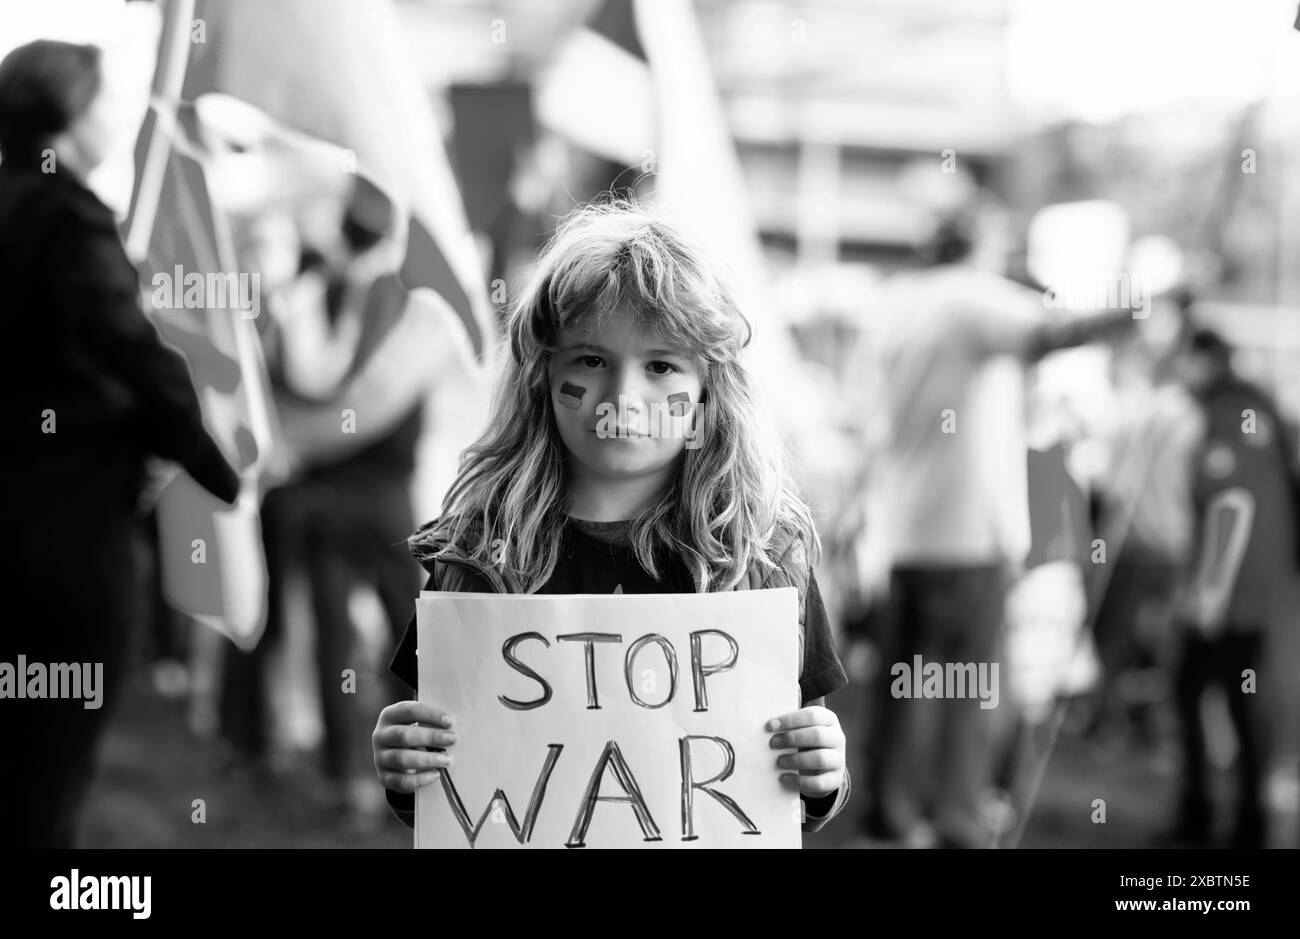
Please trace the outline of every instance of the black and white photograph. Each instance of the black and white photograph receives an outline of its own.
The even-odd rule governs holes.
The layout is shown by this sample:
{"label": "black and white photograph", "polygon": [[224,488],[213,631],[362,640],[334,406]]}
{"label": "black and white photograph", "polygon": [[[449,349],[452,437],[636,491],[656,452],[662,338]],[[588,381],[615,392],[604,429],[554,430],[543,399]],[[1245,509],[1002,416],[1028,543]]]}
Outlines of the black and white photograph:
{"label": "black and white photograph", "polygon": [[[582,883],[626,916],[618,883],[668,886],[723,868],[734,885],[772,883],[770,903],[802,931],[847,916],[860,895],[879,908],[972,903],[1004,902],[1013,923],[1042,902],[1060,917],[1205,916],[1226,927],[1269,909],[1300,827],[1300,1],[1286,0],[4,0],[0,5],[0,301],[3,305],[5,615],[0,637],[0,846],[28,879],[3,886],[5,908],[195,926],[194,883],[243,869],[251,886],[228,897],[234,916],[284,901],[269,884],[361,901],[397,884]],[[803,863],[759,849],[824,851]]]}

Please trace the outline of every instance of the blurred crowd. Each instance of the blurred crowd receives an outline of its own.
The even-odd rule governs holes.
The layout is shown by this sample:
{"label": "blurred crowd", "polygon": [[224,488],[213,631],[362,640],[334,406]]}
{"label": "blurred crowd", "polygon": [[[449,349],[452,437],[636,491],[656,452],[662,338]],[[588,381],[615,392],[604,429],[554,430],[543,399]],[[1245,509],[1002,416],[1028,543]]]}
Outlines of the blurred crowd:
{"label": "blurred crowd", "polygon": [[[1177,767],[1163,844],[1261,846],[1295,841],[1277,828],[1279,780],[1295,780],[1300,738],[1300,455],[1294,411],[1203,313],[1218,285],[1185,272],[1079,303],[1064,293],[1073,243],[1040,248],[989,187],[943,177],[950,199],[925,206],[926,229],[890,263],[837,262],[814,269],[786,268],[761,329],[779,337],[801,403],[785,428],[827,546],[819,576],[865,708],[858,743],[867,773],[854,800],[864,845],[1015,847],[1032,815],[1045,769],[1061,739]],[[338,159],[255,109],[207,113],[208,133],[223,139],[206,185],[230,209],[221,226],[235,270],[259,274],[261,314],[214,353],[194,325],[147,328],[133,296],[139,271],[159,268],[160,256],[129,258],[107,235],[110,215],[81,185],[102,156],[97,59],[53,43],[14,51],[0,66],[0,259],[9,278],[84,261],[57,304],[116,303],[114,363],[99,373],[57,348],[45,368],[68,383],[57,393],[111,402],[129,373],[128,397],[163,401],[138,423],[156,436],[142,449],[173,462],[147,480],[133,462],[83,492],[71,481],[100,451],[19,456],[19,466],[51,492],[82,492],[49,517],[5,493],[26,531],[59,530],[69,545],[85,534],[86,550],[58,563],[86,566],[113,600],[99,613],[113,623],[106,661],[121,662],[133,642],[159,695],[184,700],[191,732],[225,755],[227,770],[302,789],[326,817],[367,831],[388,815],[365,745],[380,705],[404,696],[387,666],[424,579],[404,540],[435,513],[457,451],[472,440],[484,408],[492,341],[452,297],[411,279],[409,262],[421,236],[409,195],[352,168],[315,185],[321,163]],[[480,252],[477,293],[504,290],[489,302],[489,330],[560,214],[594,197],[654,188],[641,173],[582,154],[547,134],[511,144],[497,203],[469,224]],[[262,590],[265,611],[254,630],[221,629],[176,601],[177,575],[167,573],[163,503],[179,468],[253,522],[256,542],[212,539],[266,559],[248,579],[229,564],[224,590]],[[269,426],[222,436],[197,416],[210,401],[179,383],[182,343],[192,375],[230,360],[262,369]],[[20,254],[37,202],[71,175],[65,192],[87,237],[56,263]],[[996,705],[929,693],[898,664],[996,664]],[[82,760],[30,785],[63,787],[72,814],[91,772]],[[27,573],[32,601],[85,619],[87,598],[49,597],[36,562]],[[944,173],[934,161],[898,174],[897,192],[920,205],[916,175]],[[23,387],[15,365],[6,390],[37,407],[53,383]],[[67,172],[41,174],[42,147],[57,136]],[[244,372],[243,405],[257,384]],[[218,444],[229,466],[213,469]],[[1113,253],[1132,259],[1128,238]]]}
{"label": "blurred crowd", "polygon": [[[865,746],[871,784],[861,828],[870,841],[920,845],[1007,846],[1019,840],[1044,767],[1062,733],[1132,758],[1176,763],[1181,783],[1160,844],[1260,846],[1269,843],[1269,780],[1285,779],[1295,754],[1295,598],[1300,560],[1295,415],[1282,415],[1271,393],[1241,375],[1230,343],[1198,320],[1196,297],[1179,281],[1147,298],[1150,309],[1076,310],[1066,317],[1045,307],[1044,284],[1007,280],[1007,258],[979,252],[980,227],[958,213],[943,216],[913,262],[852,299],[863,324],[857,353],[820,363],[870,390],[865,401],[849,410],[844,430],[860,441],[863,462],[835,517],[829,566],[838,575],[845,628],[871,703]],[[1000,662],[1002,705],[984,710],[952,698],[917,703],[895,676],[917,655],[921,662]],[[841,349],[846,310],[829,308],[802,326],[806,349]],[[1235,765],[1236,791],[1216,812],[1214,779],[1225,764]]]}

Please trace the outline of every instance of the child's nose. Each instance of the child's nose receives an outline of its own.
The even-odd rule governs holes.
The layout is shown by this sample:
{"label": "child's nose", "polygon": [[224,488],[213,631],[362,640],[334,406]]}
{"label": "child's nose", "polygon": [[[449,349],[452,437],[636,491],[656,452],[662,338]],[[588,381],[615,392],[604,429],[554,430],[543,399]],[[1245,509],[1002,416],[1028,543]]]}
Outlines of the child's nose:
{"label": "child's nose", "polygon": [[611,390],[615,398],[614,404],[621,404],[630,410],[639,412],[644,410],[644,402],[646,391],[643,380],[637,370],[626,368],[616,370]]}

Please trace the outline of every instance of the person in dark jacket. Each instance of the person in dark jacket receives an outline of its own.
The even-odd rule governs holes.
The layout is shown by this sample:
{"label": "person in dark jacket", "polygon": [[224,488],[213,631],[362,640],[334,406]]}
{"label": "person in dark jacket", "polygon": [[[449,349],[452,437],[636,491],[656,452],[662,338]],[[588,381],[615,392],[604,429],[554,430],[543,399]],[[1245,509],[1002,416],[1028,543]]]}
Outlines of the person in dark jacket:
{"label": "person in dark jacket", "polygon": [[8,764],[0,777],[0,828],[7,844],[22,847],[70,847],[76,836],[77,818],[94,766],[94,750],[122,680],[129,634],[140,599],[134,555],[137,514],[148,455],[175,461],[215,496],[232,503],[240,492],[240,478],[204,427],[197,395],[184,358],[162,340],[141,309],[138,276],[122,245],[113,213],[86,186],[86,176],[102,161],[113,140],[111,101],[104,91],[98,48],[43,40],[14,49],[0,64],[0,278],[3,285],[7,360],[0,369],[0,396],[14,419],[2,478],[10,607],[0,638],[0,740]]}
{"label": "person in dark jacket", "polygon": [[1241,377],[1232,366],[1233,347],[1213,330],[1194,331],[1178,362],[1179,375],[1195,396],[1204,415],[1205,429],[1196,457],[1192,495],[1197,516],[1196,555],[1179,616],[1183,641],[1175,688],[1183,745],[1182,784],[1172,838],[1180,844],[1208,844],[1216,834],[1203,697],[1213,684],[1223,690],[1236,739],[1237,800],[1229,842],[1235,848],[1265,847],[1268,839],[1265,785],[1272,754],[1274,713],[1268,702],[1272,675],[1288,681],[1291,671],[1272,668],[1280,631],[1290,619],[1289,588],[1295,576],[1295,514],[1290,483],[1295,450],[1292,434],[1269,394]]}

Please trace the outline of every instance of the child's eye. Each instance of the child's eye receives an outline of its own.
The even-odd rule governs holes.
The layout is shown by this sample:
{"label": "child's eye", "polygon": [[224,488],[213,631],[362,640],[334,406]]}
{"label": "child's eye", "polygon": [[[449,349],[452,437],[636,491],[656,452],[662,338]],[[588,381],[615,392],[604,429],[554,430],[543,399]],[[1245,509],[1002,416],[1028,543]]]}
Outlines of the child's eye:
{"label": "child's eye", "polygon": [[681,371],[679,368],[671,363],[663,361],[652,361],[647,367],[656,375],[662,376],[677,373]]}
{"label": "child's eye", "polygon": [[585,355],[580,357],[576,360],[579,365],[591,368],[599,368],[603,363],[603,359],[595,355]]}

